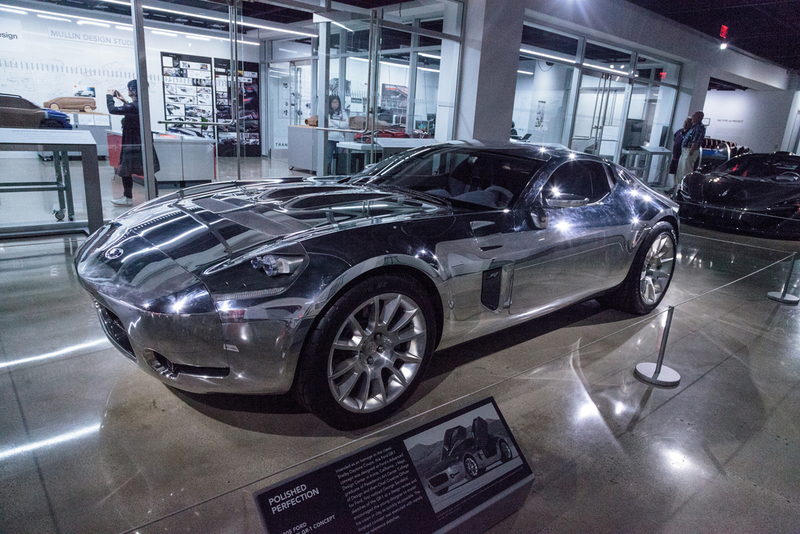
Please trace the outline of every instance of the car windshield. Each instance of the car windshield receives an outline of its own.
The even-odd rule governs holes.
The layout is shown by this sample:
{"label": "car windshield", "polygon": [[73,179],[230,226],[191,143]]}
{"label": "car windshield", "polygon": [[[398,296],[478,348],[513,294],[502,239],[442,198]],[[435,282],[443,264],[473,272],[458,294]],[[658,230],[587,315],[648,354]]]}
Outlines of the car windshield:
{"label": "car windshield", "polygon": [[789,155],[749,155],[735,158],[724,163],[715,170],[715,172],[748,178],[771,178],[787,172],[796,172],[800,171],[800,157]]}
{"label": "car windshield", "polygon": [[352,177],[350,183],[363,183],[384,187],[397,187],[436,196],[452,202],[501,209],[514,204],[543,162],[539,160],[516,156],[499,150],[481,150],[468,147],[435,147],[406,152],[390,157]]}

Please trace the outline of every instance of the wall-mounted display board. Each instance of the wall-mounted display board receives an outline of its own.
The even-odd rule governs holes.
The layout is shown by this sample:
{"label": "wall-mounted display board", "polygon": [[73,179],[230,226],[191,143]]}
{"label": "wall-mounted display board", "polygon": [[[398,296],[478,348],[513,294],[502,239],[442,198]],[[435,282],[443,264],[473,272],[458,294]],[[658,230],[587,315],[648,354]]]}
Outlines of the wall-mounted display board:
{"label": "wall-mounted display board", "polygon": [[214,121],[213,104],[212,59],[207,57],[161,52],[161,63],[163,81],[165,116],[166,121],[183,121],[179,124],[167,124],[168,130],[189,135],[208,138],[214,138],[214,128],[206,124]]}
{"label": "wall-mounted display board", "polygon": [[315,470],[256,492],[254,497],[268,533],[370,533],[391,534],[447,532],[482,532],[520,508],[530,491],[534,478],[529,465],[514,439],[493,398],[489,397],[414,430],[367,447]]}
{"label": "wall-mounted display board", "polygon": [[[253,62],[240,62],[238,71],[239,81],[239,118],[243,155],[257,157],[261,155],[261,142],[260,137],[258,63]],[[214,63],[215,109],[217,121],[222,122],[231,120],[233,107],[231,85],[231,60],[215,58]],[[236,132],[234,126],[229,127],[222,126],[218,128],[218,156],[235,156]]]}

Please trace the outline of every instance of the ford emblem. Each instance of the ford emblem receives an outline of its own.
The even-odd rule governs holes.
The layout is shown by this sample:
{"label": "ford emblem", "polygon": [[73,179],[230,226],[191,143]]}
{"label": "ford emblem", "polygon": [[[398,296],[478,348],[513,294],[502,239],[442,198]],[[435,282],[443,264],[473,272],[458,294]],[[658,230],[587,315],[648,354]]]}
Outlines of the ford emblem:
{"label": "ford emblem", "polygon": [[105,253],[105,257],[110,260],[112,260],[118,258],[123,255],[124,252],[122,248],[116,247],[111,249],[110,249]]}

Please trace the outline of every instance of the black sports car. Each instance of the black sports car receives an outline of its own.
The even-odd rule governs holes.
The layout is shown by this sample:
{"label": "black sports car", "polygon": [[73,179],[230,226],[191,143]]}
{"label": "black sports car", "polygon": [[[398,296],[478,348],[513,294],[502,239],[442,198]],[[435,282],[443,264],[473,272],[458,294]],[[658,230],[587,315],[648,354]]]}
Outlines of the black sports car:
{"label": "black sports car", "polygon": [[800,156],[787,153],[767,154],[747,154],[733,158],[707,174],[695,172],[684,177],[677,191],[677,199],[680,206],[680,216],[688,222],[745,233],[770,237],[800,239]]}
{"label": "black sports car", "polygon": [[75,260],[79,279],[95,300],[103,328],[112,342],[144,371],[176,388],[203,393],[294,393],[303,405],[336,427],[374,424],[401,406],[418,385],[435,349],[455,345],[596,296],[633,313],[648,313],[660,303],[671,281],[678,233],[677,204],[651,190],[623,168],[589,155],[529,145],[484,146],[478,143],[455,142],[424,147],[393,156],[355,176],[217,183],[194,187],[141,205],[102,227],[86,241]]}

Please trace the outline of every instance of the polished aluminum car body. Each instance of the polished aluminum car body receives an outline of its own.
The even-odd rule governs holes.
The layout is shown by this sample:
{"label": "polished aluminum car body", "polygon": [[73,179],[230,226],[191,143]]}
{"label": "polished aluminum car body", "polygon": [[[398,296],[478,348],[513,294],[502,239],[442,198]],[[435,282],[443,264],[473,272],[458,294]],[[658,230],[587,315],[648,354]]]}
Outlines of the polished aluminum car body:
{"label": "polished aluminum car body", "polygon": [[522,145],[486,147],[478,143],[455,142],[426,147],[397,155],[352,178],[294,179],[219,183],[195,187],[150,202],[130,211],[96,231],[80,249],[75,265],[81,282],[95,300],[104,329],[113,343],[145,371],[176,388],[194,392],[283,393],[295,388],[313,409],[325,399],[308,400],[317,388],[329,390],[330,403],[354,415],[386,414],[403,402],[420,378],[432,351],[482,336],[595,296],[615,297],[622,308],[643,314],[658,305],[671,280],[678,229],[677,206],[616,165],[574,152]]}

